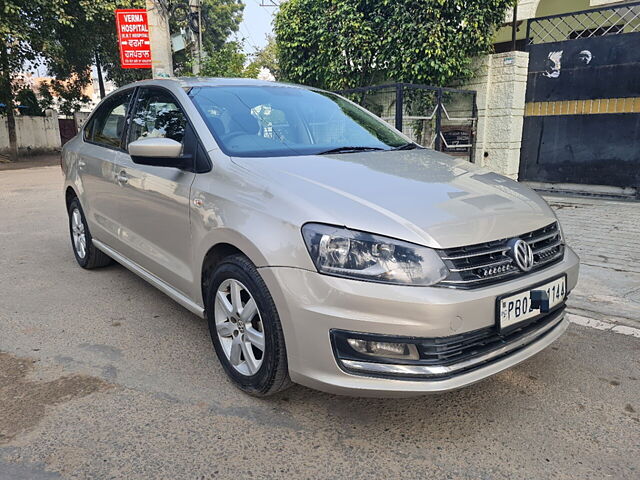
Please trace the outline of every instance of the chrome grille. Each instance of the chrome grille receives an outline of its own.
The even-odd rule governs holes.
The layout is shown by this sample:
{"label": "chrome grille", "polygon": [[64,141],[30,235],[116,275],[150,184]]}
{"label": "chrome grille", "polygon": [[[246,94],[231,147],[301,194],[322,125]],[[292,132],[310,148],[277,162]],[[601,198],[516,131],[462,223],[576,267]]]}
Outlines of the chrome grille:
{"label": "chrome grille", "polygon": [[508,243],[510,238],[468,246],[439,250],[438,252],[451,273],[440,285],[457,288],[474,288],[488,285],[532,272],[553,264],[561,260],[564,254],[564,245],[558,224],[555,222],[545,227],[519,236],[531,246],[534,254],[534,265],[530,272],[522,272],[509,255]]}

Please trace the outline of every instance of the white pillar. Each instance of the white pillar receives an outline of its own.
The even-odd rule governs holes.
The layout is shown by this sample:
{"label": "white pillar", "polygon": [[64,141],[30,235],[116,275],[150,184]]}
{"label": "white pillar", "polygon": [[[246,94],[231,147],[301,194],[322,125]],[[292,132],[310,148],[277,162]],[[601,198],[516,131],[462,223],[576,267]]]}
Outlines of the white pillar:
{"label": "white pillar", "polygon": [[146,0],[146,8],[148,17],[149,33],[151,45],[152,67],[152,72],[153,78],[165,78],[173,75],[172,53],[168,17],[167,13],[158,0]]}
{"label": "white pillar", "polygon": [[523,125],[528,66],[528,53],[520,51],[488,55],[475,60],[476,75],[462,87],[477,91],[478,122],[477,126],[475,152],[475,163],[489,168],[497,172],[515,179],[518,177],[521,144]]}

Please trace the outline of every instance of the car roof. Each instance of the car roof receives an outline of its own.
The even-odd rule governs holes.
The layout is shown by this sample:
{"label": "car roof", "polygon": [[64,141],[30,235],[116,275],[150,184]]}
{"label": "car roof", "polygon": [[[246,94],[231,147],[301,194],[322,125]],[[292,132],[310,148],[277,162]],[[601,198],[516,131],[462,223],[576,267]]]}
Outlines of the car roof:
{"label": "car roof", "polygon": [[245,78],[225,78],[203,77],[172,77],[170,78],[159,78],[139,81],[123,86],[122,88],[135,86],[150,85],[159,85],[176,84],[183,88],[210,86],[275,86],[296,88],[311,89],[301,85]]}

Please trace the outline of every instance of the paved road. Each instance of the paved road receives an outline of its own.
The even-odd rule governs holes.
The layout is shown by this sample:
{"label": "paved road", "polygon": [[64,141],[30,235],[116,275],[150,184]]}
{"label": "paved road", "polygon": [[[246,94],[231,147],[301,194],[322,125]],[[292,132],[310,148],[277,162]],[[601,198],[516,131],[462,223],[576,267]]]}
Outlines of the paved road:
{"label": "paved road", "polygon": [[[0,172],[0,471],[0,479],[116,478],[165,479],[311,478],[590,479],[640,479],[640,338],[573,325],[565,336],[545,352],[493,378],[455,393],[401,400],[379,400],[336,397],[295,386],[276,398],[261,401],[242,394],[228,383],[216,361],[205,324],[119,265],[88,273],[77,267],[68,244],[59,168],[51,167]],[[579,233],[567,231],[569,239]]]}

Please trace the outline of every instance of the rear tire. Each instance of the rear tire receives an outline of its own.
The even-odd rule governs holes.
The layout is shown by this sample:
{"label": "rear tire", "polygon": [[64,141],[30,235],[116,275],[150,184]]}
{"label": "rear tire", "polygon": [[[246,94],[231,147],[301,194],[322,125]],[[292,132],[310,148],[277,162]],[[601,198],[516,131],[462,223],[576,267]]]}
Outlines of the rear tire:
{"label": "rear tire", "polygon": [[78,263],[82,268],[89,269],[103,267],[113,263],[112,259],[94,246],[84,213],[77,197],[69,203],[68,211],[70,235],[73,252]]}
{"label": "rear tire", "polygon": [[284,390],[292,385],[288,373],[288,367],[284,336],[276,307],[264,281],[251,261],[243,255],[237,254],[225,258],[209,275],[206,287],[206,312],[210,333],[215,351],[226,373],[236,386],[250,395],[261,397],[269,396]]}

